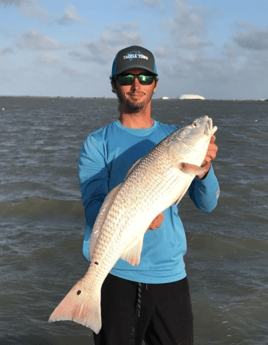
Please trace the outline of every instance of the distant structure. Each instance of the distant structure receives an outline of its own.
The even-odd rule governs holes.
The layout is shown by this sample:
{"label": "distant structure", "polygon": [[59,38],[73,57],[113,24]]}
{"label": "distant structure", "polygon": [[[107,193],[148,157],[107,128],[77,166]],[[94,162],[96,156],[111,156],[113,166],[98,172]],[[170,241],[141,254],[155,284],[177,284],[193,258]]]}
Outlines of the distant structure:
{"label": "distant structure", "polygon": [[191,100],[205,100],[205,98],[199,95],[189,94],[183,94],[185,95],[181,95],[180,98],[182,100],[186,100],[184,99]]}
{"label": "distant structure", "polygon": [[170,98],[165,96],[161,98],[163,99],[161,100],[168,100]]}

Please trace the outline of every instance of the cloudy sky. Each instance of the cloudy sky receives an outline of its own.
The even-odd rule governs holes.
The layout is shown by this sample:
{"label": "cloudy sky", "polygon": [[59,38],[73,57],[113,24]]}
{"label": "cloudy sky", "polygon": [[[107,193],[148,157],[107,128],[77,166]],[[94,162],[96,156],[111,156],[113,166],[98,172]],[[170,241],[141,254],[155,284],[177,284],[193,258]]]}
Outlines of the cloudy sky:
{"label": "cloudy sky", "polygon": [[210,99],[268,99],[268,0],[114,0],[100,0],[96,1],[80,0],[0,0],[0,95],[64,96],[85,97],[116,97],[111,91],[109,80],[113,58],[120,49],[135,44],[143,46],[152,51],[156,59],[159,76],[159,86],[155,97],[178,97],[183,94],[198,94]]}

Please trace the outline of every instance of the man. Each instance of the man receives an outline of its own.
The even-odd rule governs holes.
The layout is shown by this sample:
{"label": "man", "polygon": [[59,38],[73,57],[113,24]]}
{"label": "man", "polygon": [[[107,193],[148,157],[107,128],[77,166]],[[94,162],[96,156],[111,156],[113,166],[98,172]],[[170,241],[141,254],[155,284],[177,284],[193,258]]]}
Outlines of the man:
{"label": "man", "polygon": [[[95,345],[115,345],[142,344],[143,340],[150,345],[171,345],[176,344],[193,345],[193,320],[189,290],[183,258],[186,251],[186,241],[184,229],[178,213],[178,207],[173,205],[153,220],[148,230],[145,234],[140,264],[135,267],[120,258],[104,282],[101,293],[102,327],[98,335],[94,334]],[[97,215],[106,195],[123,180],[131,166],[170,133],[179,127],[166,125],[154,120],[151,116],[151,101],[158,84],[157,71],[153,54],[148,50],[138,46],[131,46],[118,52],[113,63],[111,81],[112,89],[118,96],[120,114],[118,120],[90,134],[86,139],[82,148],[79,163],[79,174],[82,197],[85,210],[86,221],[83,251],[85,258],[89,261],[89,247],[90,235]],[[205,159],[202,165],[206,170],[203,174],[195,178],[189,189],[189,194],[196,206],[204,211],[209,212],[216,207],[219,191],[219,185],[210,162],[216,157],[217,147],[213,136]]]}

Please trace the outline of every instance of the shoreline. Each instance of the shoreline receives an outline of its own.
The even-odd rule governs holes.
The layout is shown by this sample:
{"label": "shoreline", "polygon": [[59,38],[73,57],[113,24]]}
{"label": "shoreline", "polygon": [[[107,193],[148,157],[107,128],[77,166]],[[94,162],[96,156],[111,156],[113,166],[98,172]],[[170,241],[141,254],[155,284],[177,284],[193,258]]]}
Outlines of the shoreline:
{"label": "shoreline", "polygon": [[[115,97],[89,97],[61,96],[27,96],[7,95],[0,95],[0,98],[34,98],[55,99],[82,99],[99,100],[104,99],[113,100],[117,100],[117,98]],[[156,101],[154,100],[168,101],[180,101],[184,102],[191,101],[203,101],[201,102],[210,101],[228,101],[243,102],[248,101],[263,102],[268,101],[268,99],[187,99],[171,98],[165,99],[161,98],[154,98],[151,100]]]}

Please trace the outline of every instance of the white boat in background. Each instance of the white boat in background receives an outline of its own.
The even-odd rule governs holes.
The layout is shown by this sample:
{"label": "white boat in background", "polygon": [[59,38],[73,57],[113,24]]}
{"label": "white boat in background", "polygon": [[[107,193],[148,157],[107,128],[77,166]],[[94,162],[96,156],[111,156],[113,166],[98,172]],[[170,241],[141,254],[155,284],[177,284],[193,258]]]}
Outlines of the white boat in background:
{"label": "white boat in background", "polygon": [[168,100],[170,98],[165,96],[161,98],[163,99],[161,100]]}
{"label": "white boat in background", "polygon": [[205,100],[205,98],[199,95],[189,94],[184,94],[180,96],[180,99],[183,100],[187,99],[190,100],[188,99],[193,100]]}

